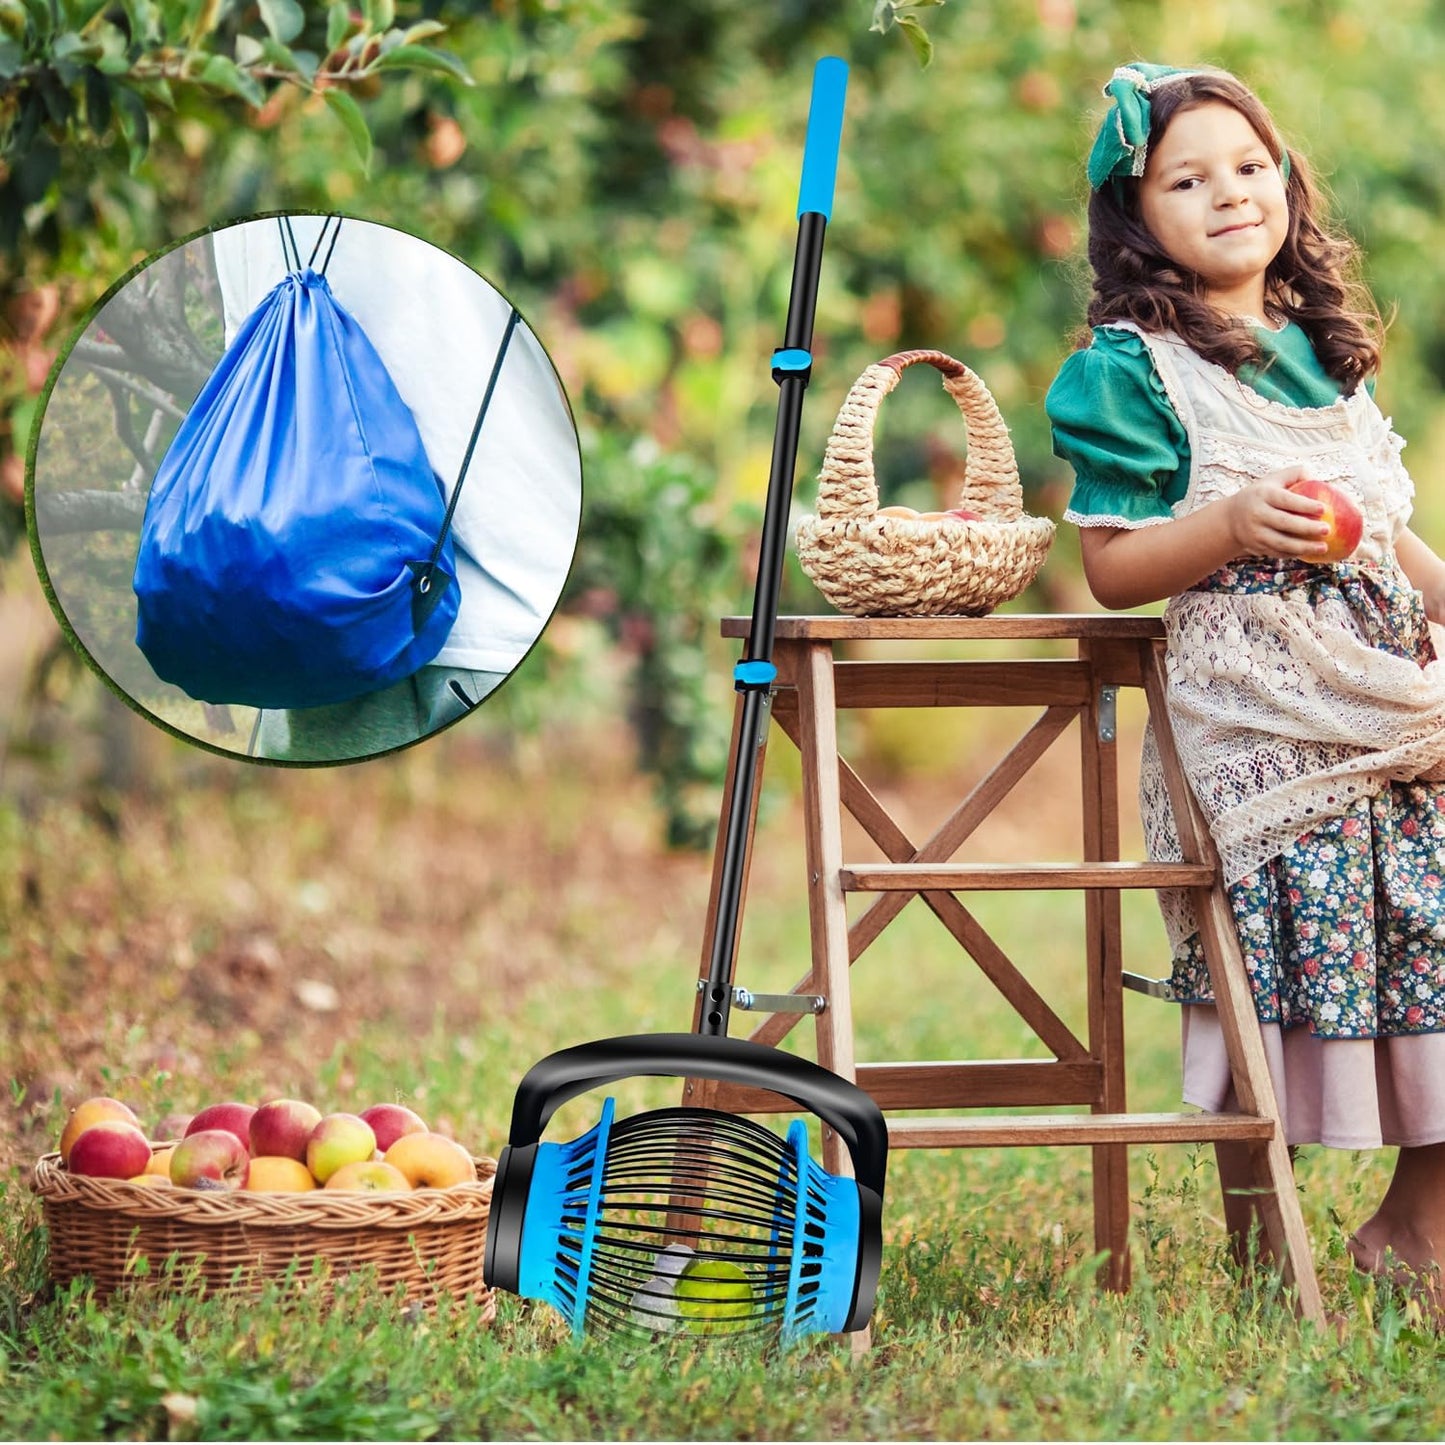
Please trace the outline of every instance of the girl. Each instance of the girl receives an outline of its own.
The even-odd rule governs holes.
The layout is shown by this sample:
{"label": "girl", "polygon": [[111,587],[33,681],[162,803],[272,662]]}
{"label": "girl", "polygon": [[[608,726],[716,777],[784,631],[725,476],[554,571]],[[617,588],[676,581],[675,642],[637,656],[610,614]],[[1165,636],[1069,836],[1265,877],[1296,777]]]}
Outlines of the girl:
{"label": "girl", "polygon": [[[1402,445],[1370,395],[1382,343],[1378,313],[1350,277],[1355,248],[1325,230],[1305,163],[1286,149],[1260,100],[1228,73],[1137,64],[1118,69],[1105,92],[1113,102],[1089,158],[1090,341],[1066,360],[1046,399],[1057,451],[1077,475],[1066,518],[1079,525],[1085,575],[1099,603],[1125,609],[1167,598],[1168,703],[1183,763],[1218,845],[1288,1140],[1352,1148],[1401,1145],[1395,1174],[1380,1206],[1349,1241],[1356,1266],[1381,1273],[1389,1253],[1429,1286],[1445,1251],[1445,667],[1436,661],[1426,620],[1445,622],[1445,565],[1407,526],[1414,488],[1398,457]],[[1211,1111],[1229,1107],[1230,1075],[1187,896],[1160,895],[1173,948],[1172,993],[1183,1004],[1184,1098]],[[1365,515],[1363,542],[1346,563],[1326,564],[1324,507],[1286,486],[1308,476],[1350,494]],[[1141,796],[1151,857],[1180,857],[1152,738],[1146,739]],[[1239,1243],[1250,1222],[1240,1146],[1218,1146],[1227,1220]]]}

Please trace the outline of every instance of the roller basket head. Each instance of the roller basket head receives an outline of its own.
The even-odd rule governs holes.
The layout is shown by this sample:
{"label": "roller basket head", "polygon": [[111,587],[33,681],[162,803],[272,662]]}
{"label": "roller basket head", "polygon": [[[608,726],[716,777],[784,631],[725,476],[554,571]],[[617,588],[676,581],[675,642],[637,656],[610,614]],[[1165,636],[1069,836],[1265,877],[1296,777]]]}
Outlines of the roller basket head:
{"label": "roller basket head", "polygon": [[831,1174],[809,1157],[807,1124],[795,1120],[785,1137],[750,1120],[713,1110],[674,1107],[618,1119],[613,1099],[606,1099],[598,1125],[570,1143],[533,1143],[530,1125],[502,1153],[494,1192],[485,1269],[487,1283],[555,1306],[576,1336],[608,1334],[792,1340],[861,1328],[871,1315],[881,1256],[881,1199],[886,1132],[874,1101],[841,1079],[803,1060],[736,1040],[700,1040],[694,1036],[648,1036],[566,1051],[573,1056],[602,1048],[679,1038],[701,1056],[690,1061],[695,1074],[739,1078],[738,1064],[755,1081],[758,1066],[770,1070],[767,1086],[818,1109],[852,1149],[857,1179]]}

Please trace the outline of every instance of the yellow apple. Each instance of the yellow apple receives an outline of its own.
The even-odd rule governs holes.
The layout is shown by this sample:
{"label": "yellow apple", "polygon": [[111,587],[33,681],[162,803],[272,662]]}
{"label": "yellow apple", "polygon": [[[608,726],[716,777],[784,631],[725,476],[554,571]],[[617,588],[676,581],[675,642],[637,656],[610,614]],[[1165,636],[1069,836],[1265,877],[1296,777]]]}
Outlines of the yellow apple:
{"label": "yellow apple", "polygon": [[290,1157],[261,1155],[252,1158],[244,1189],[250,1192],[303,1192],[315,1190],[318,1184],[306,1165]]}
{"label": "yellow apple", "polygon": [[107,1096],[100,1096],[86,1100],[72,1111],[61,1135],[59,1147],[62,1160],[68,1167],[72,1146],[84,1131],[103,1120],[118,1120],[138,1126],[137,1116],[125,1103]]}
{"label": "yellow apple", "polygon": [[386,1153],[384,1162],[399,1170],[413,1188],[443,1188],[477,1179],[475,1165],[467,1150],[453,1140],[433,1132],[403,1134]]}
{"label": "yellow apple", "polygon": [[406,1176],[398,1169],[383,1161],[364,1160],[344,1165],[328,1178],[324,1187],[328,1190],[345,1190],[375,1192],[409,1192],[412,1186]]}
{"label": "yellow apple", "polygon": [[171,1145],[153,1150],[150,1160],[143,1173],[154,1176],[163,1176],[169,1179],[170,1163],[175,1146]]}

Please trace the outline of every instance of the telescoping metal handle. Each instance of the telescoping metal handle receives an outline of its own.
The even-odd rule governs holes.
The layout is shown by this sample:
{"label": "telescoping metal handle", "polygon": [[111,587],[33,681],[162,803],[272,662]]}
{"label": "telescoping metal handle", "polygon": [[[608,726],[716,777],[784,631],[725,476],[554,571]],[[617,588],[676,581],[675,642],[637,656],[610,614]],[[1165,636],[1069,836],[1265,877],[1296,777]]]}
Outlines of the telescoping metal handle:
{"label": "telescoping metal handle", "polygon": [[798,230],[783,345],[772,354],[771,373],[780,390],[750,626],[744,655],[734,668],[734,687],[743,695],[728,802],[713,937],[697,1030],[702,1036],[726,1037],[731,998],[730,972],[737,941],[753,797],[757,783],[757,741],[768,720],[764,704],[777,674],[772,655],[804,396],[811,374],[813,329],[824,241],[832,208],[849,67],[840,58],[824,56],[815,66],[799,191]]}

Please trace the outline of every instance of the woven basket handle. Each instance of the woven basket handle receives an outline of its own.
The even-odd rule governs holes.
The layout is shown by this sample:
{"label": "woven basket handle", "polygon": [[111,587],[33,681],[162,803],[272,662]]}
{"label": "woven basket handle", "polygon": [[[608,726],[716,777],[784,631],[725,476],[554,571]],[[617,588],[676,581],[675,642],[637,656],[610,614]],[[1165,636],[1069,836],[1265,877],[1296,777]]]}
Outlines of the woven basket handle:
{"label": "woven basket handle", "polygon": [[868,517],[877,512],[878,496],[873,461],[873,438],[878,410],[884,397],[896,387],[905,368],[922,362],[940,371],[944,388],[957,403],[967,429],[968,453],[965,477],[958,504],[978,511],[990,520],[1015,521],[1023,515],[1022,492],[1015,456],[1006,425],[984,381],[962,363],[941,351],[921,349],[900,352],[868,367],[852,387],[841,408],[828,441],[819,480],[817,505],[820,518]]}

